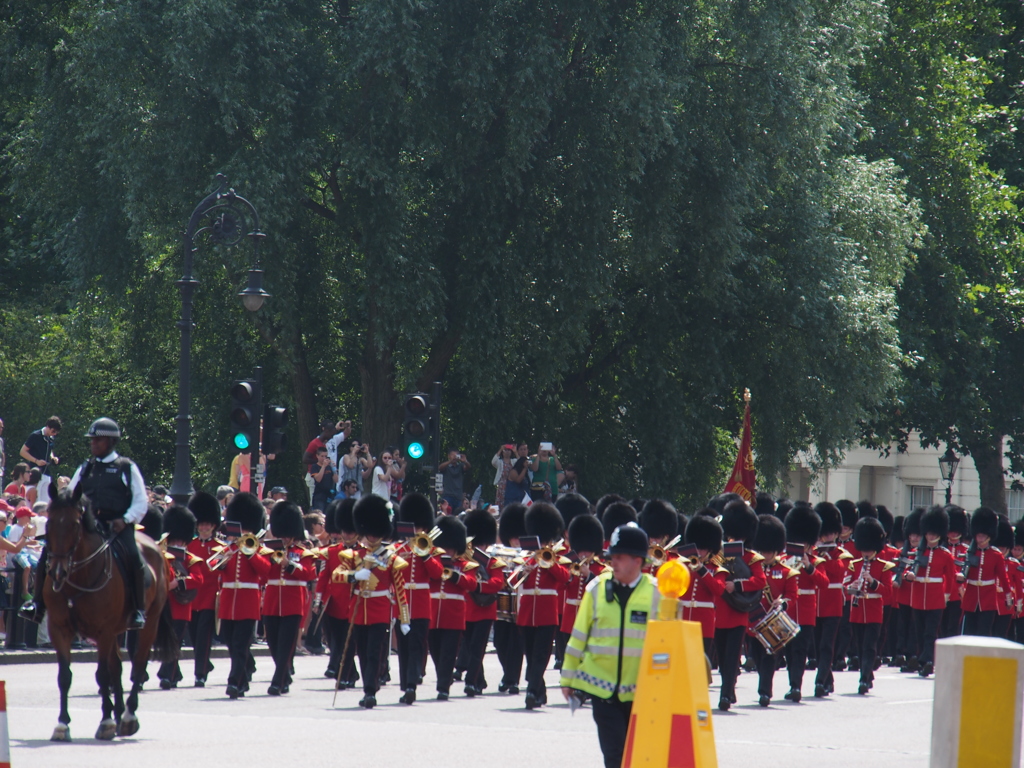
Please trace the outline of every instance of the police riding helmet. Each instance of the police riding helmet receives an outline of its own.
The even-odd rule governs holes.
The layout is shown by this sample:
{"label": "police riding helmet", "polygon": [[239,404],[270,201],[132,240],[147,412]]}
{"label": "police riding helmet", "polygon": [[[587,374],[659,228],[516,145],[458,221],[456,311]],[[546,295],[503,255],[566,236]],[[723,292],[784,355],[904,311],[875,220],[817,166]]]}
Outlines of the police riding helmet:
{"label": "police riding helmet", "polygon": [[90,438],[95,437],[106,437],[113,438],[115,442],[122,436],[118,425],[113,419],[106,417],[101,417],[92,422],[85,436]]}

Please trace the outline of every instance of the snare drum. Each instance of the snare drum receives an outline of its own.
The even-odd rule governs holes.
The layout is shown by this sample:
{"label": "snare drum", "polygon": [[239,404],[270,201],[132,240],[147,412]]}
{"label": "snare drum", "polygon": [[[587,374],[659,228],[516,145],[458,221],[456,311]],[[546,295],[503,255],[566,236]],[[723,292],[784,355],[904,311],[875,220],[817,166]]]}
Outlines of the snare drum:
{"label": "snare drum", "polygon": [[787,614],[783,606],[776,606],[751,628],[751,632],[761,643],[767,651],[774,654],[782,650],[800,631],[799,625]]}
{"label": "snare drum", "polygon": [[497,594],[496,609],[496,620],[508,622],[515,624],[517,619],[517,602],[515,593],[507,591],[502,591]]}

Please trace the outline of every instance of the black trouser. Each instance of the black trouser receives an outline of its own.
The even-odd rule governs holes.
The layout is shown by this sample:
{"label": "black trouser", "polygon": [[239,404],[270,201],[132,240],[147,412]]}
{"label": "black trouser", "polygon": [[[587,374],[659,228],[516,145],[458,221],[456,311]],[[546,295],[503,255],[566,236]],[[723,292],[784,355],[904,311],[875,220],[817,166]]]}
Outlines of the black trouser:
{"label": "black trouser", "polygon": [[290,685],[292,680],[290,672],[292,661],[297,644],[303,616],[299,615],[276,616],[266,615],[263,619],[268,647],[275,664],[275,671],[270,684],[279,688]]}
{"label": "black trouser", "polygon": [[194,659],[195,679],[205,681],[212,668],[210,661],[210,656],[216,617],[214,608],[193,612],[189,625],[189,631],[194,651]]}
{"label": "black trouser", "polygon": [[248,666],[251,646],[256,620],[252,619],[231,620],[221,619],[221,636],[227,646],[230,657],[230,667],[227,684],[245,692],[248,688],[249,671]]}
{"label": "black trouser", "polygon": [[913,617],[913,609],[908,605],[900,604],[898,608],[897,652],[904,655],[908,660],[912,657],[916,656],[918,647],[916,629]]}
{"label": "black trouser", "polygon": [[964,614],[964,619],[963,634],[966,635],[990,637],[993,636],[993,626],[997,612],[994,610],[986,611],[973,611]]}
{"label": "black trouser", "polygon": [[838,662],[844,662],[850,652],[852,636],[850,621],[850,602],[845,600],[843,608],[843,613],[839,624],[834,647],[833,658],[833,663]]}
{"label": "black trouser", "polygon": [[[347,652],[344,647],[349,630],[349,620],[338,618],[328,615],[323,618],[326,623],[330,653],[327,670],[336,676],[339,670],[339,664],[343,664],[342,674],[340,678],[341,682],[354,682],[356,677],[355,664],[355,642],[350,637]],[[345,651],[345,659],[340,658]]]}
{"label": "black trouser", "polygon": [[815,682],[816,686],[824,686],[826,690],[831,690],[835,687],[832,667],[833,655],[837,633],[840,625],[841,617],[835,616],[833,617],[819,617],[816,622],[820,632],[817,659],[817,672]]}
{"label": "black trouser", "polygon": [[[183,679],[177,659],[170,661],[163,662],[159,668],[157,675],[158,679],[162,680],[167,679],[175,683]],[[186,619],[172,619],[172,627],[178,643],[179,649],[182,644],[187,624]],[[169,601],[174,597],[168,597]]]}
{"label": "black trouser", "polygon": [[913,613],[916,636],[918,644],[918,664],[934,663],[934,645],[937,638],[938,628],[942,618],[943,609],[914,609]]}
{"label": "black trouser", "polygon": [[856,644],[852,648],[852,652],[857,653],[861,661],[860,672],[860,682],[865,683],[872,683],[874,679],[874,666],[882,625],[881,623],[867,623],[863,624],[851,624]]}
{"label": "black trouser", "polygon": [[546,685],[544,679],[544,675],[551,657],[555,633],[558,628],[554,625],[536,627],[521,627],[522,631],[526,662],[526,675],[527,691],[532,693],[542,703],[546,703]]}
{"label": "black trouser", "polygon": [[440,693],[449,693],[453,678],[455,663],[463,630],[434,628],[429,630],[428,638],[429,652],[435,668],[436,680],[436,690]]}
{"label": "black trouser", "polygon": [[616,696],[610,699],[602,699],[595,697],[591,697],[594,721],[597,727],[599,742],[603,755],[605,768],[620,768],[627,738],[632,706],[632,702],[620,702]]}
{"label": "black trouser", "polygon": [[960,600],[948,602],[943,612],[942,620],[940,626],[939,637],[944,638],[957,636],[961,634],[962,610],[962,604]]}
{"label": "black trouser", "polygon": [[767,651],[757,638],[750,638],[754,640],[750,645],[748,650],[751,655],[758,673],[758,691],[759,695],[771,698],[773,691],[773,680],[776,669],[777,660],[775,655]]}
{"label": "black trouser", "polygon": [[803,678],[806,668],[808,649],[813,645],[815,637],[815,625],[801,625],[800,630],[785,648],[785,652],[790,688],[794,690],[801,690]]}
{"label": "black trouser", "polygon": [[1007,639],[1009,632],[1012,619],[1012,615],[1009,614],[997,615],[992,624],[992,637],[1003,639]]}
{"label": "black trouser", "polygon": [[467,623],[463,641],[463,648],[466,654],[465,683],[479,690],[483,690],[486,686],[486,681],[484,676],[483,665],[488,640],[493,620],[488,619]]}
{"label": "black trouser", "polygon": [[721,678],[720,697],[726,699],[731,702],[735,699],[735,686],[739,671],[739,663],[742,646],[747,628],[743,626],[730,628],[716,629],[714,638],[719,662],[719,671]]}
{"label": "black trouser", "polygon": [[380,659],[380,666],[378,674],[379,685],[383,685],[391,679],[389,673],[390,667],[391,637],[392,626],[394,622],[390,621],[385,626],[385,632],[381,638]]}
{"label": "black trouser", "polygon": [[1016,643],[1024,644],[1024,617],[1013,619],[1012,628],[1014,635],[1014,639]]}
{"label": "black trouser", "polygon": [[494,642],[499,661],[503,671],[502,685],[508,687],[518,687],[521,679],[524,655],[523,639],[519,628],[514,622],[496,621],[494,627]]}
{"label": "black trouser", "polygon": [[[130,601],[129,610],[145,610],[145,595],[141,592],[144,588],[143,573],[144,563],[135,538],[135,526],[126,524],[122,530],[111,539],[118,547],[124,559],[127,582],[125,586],[126,597]],[[110,530],[108,522],[103,524]]]}
{"label": "black trouser", "polygon": [[324,653],[323,636],[323,606],[319,610],[311,611],[310,618],[306,633],[303,642],[304,647],[314,654],[318,655]]}
{"label": "black trouser", "polygon": [[424,667],[427,650],[427,642],[430,619],[423,618],[410,620],[410,630],[408,634],[399,633],[397,638],[398,646],[398,659],[400,687],[402,691],[415,690],[420,683],[424,675]]}
{"label": "black trouser", "polygon": [[562,631],[560,629],[556,632],[555,641],[554,655],[557,666],[560,670],[564,658],[564,654],[570,634]]}
{"label": "black trouser", "polygon": [[361,673],[364,693],[373,696],[379,689],[379,680],[381,672],[381,650],[387,641],[389,623],[378,623],[369,625],[356,625],[353,631]]}

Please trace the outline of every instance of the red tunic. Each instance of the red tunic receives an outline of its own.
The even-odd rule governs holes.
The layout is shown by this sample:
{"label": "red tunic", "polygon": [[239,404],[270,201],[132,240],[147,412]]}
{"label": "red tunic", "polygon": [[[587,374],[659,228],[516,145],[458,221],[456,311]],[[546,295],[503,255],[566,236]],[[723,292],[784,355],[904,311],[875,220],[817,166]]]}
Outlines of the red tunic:
{"label": "red tunic", "polygon": [[843,613],[844,598],[843,591],[843,581],[846,575],[849,561],[853,559],[848,551],[840,546],[833,548],[819,550],[817,555],[825,561],[816,567],[822,570],[827,578],[827,584],[819,582],[817,588],[817,614],[818,618],[841,617]]}
{"label": "red tunic", "polygon": [[320,597],[324,607],[325,614],[333,618],[347,621],[351,618],[353,595],[352,585],[346,581],[335,581],[330,577],[340,565],[339,555],[348,549],[343,542],[329,546],[324,568],[319,574],[316,587],[316,592]]}
{"label": "red tunic", "polygon": [[[961,541],[947,546],[952,556],[954,557],[957,573],[962,573],[962,566],[967,556],[968,546]],[[953,602],[962,600],[966,584],[963,582],[955,581],[949,595],[949,601]]]}
{"label": "red tunic", "polygon": [[725,590],[725,583],[729,576],[727,569],[711,567],[691,572],[691,581],[686,591],[680,599],[681,619],[700,622],[703,638],[713,638],[716,625],[716,601]]}
{"label": "red tunic", "polygon": [[962,610],[966,612],[999,610],[1000,601],[1005,605],[1005,599],[999,592],[1007,593],[1012,591],[1008,578],[1005,559],[1000,551],[993,547],[977,549],[975,555],[981,564],[968,568],[962,601]]}
{"label": "red tunic", "polygon": [[[495,595],[502,590],[505,584],[505,575],[504,571],[506,564],[503,560],[492,557],[475,572],[477,581],[477,593],[485,595]],[[466,601],[466,621],[471,622],[495,620],[497,612],[497,602],[493,601],[488,606],[479,606],[469,594]]]}
{"label": "red tunic", "polygon": [[[734,610],[724,599],[725,590],[721,595],[716,597],[715,604],[715,623],[716,629],[728,629],[742,626],[747,628],[749,621],[749,613]],[[749,550],[744,550],[743,558],[751,572],[751,577],[741,581],[742,592],[761,592],[768,583],[762,566],[763,558],[759,553]],[[725,582],[736,581],[726,574]]]}
{"label": "red tunic", "polygon": [[518,608],[517,625],[532,627],[559,625],[558,587],[567,583],[571,576],[569,570],[562,564],[556,563],[548,568],[534,567],[517,590]]}
{"label": "red tunic", "polygon": [[258,553],[248,557],[235,550],[222,568],[222,588],[217,617],[223,620],[258,620],[260,616],[260,585],[265,582],[270,570],[270,561]]}
{"label": "red tunic", "polygon": [[308,583],[317,579],[314,562],[310,557],[302,558],[303,548],[293,545],[288,551],[288,558],[294,567],[290,570],[283,564],[271,562],[269,573],[264,594],[263,616],[287,616],[296,615],[305,616],[309,603]]}
{"label": "red tunic", "polygon": [[[437,556],[431,555],[424,557],[414,554],[408,542],[402,542],[396,549],[396,553],[404,560],[409,563],[409,567],[404,571],[406,594],[409,606],[410,619],[430,619],[432,614],[431,595],[431,580],[440,580],[443,569],[441,562]],[[439,553],[443,551],[435,548],[434,552]]]}
{"label": "red tunic", "polygon": [[860,624],[882,624],[886,599],[892,592],[892,580],[895,567],[893,563],[881,560],[876,557],[869,561],[859,558],[851,561],[848,589],[862,576],[865,583],[862,589],[863,595],[851,595],[850,622]]}
{"label": "red tunic", "polygon": [[[772,564],[762,564],[773,601],[782,598],[789,614],[792,619],[795,612],[790,610],[789,606],[795,606],[798,600],[798,583],[799,571],[791,568],[776,559]],[[761,604],[769,611],[772,605],[766,605],[764,600]]]}
{"label": "red tunic", "polygon": [[1011,556],[1006,559],[1009,580],[1014,590],[1014,609],[1013,614],[1016,618],[1020,618],[1024,612],[1024,579],[1024,571],[1021,562]]}
{"label": "red tunic", "polygon": [[911,565],[908,570],[913,572],[914,578],[911,582],[911,607],[916,610],[929,610],[944,609],[946,604],[951,582],[956,582],[956,567],[952,556],[945,547],[925,548],[928,560],[921,566]]}
{"label": "red tunic", "polygon": [[[168,595],[167,602],[170,607],[171,617],[175,620],[191,620],[195,604],[199,598],[199,593],[190,603],[182,604],[173,596],[177,590],[177,581],[179,574],[175,569],[172,559],[168,558],[170,591]],[[184,566],[187,575],[184,580],[184,586],[185,590],[200,589],[203,583],[204,571],[210,571],[205,563],[196,556],[186,552],[186,557],[189,565]]]}
{"label": "red tunic", "polygon": [[430,582],[431,611],[430,628],[464,630],[466,622],[466,605],[468,593],[476,589],[477,581],[472,572],[480,567],[475,561],[468,561],[462,558],[454,558],[451,569],[453,575],[448,579],[439,578]]}
{"label": "red tunic", "polygon": [[339,556],[341,564],[332,575],[333,580],[349,581],[349,575],[365,567],[371,570],[371,580],[363,582],[352,582],[354,596],[352,622],[357,625],[366,625],[390,623],[392,616],[392,599],[397,603],[400,623],[409,623],[409,613],[403,572],[408,568],[408,563],[396,555],[393,547],[380,547],[372,554],[368,553],[365,547],[360,546],[352,550],[347,550]]}
{"label": "red tunic", "polygon": [[[877,554],[877,559],[893,564],[893,575],[895,574],[901,550],[887,543],[883,550]],[[898,604],[898,588],[893,584],[890,589],[887,596],[883,600],[883,606],[894,606]]]}
{"label": "red tunic", "polygon": [[214,554],[214,548],[219,548],[222,544],[212,537],[205,541],[199,538],[193,539],[186,547],[187,551],[199,558],[202,562],[201,570],[203,575],[203,579],[196,597],[191,604],[191,611],[211,610],[215,608],[217,595],[220,588],[222,570],[211,571],[205,561]]}
{"label": "red tunic", "polygon": [[814,565],[813,571],[808,573],[802,567],[798,568],[799,574],[797,578],[797,600],[787,608],[787,612],[794,621],[803,626],[815,626],[818,613],[818,590],[828,588],[829,578],[824,567],[825,560],[816,556],[812,561]]}
{"label": "red tunic", "polygon": [[570,568],[570,579],[565,588],[564,593],[565,597],[561,614],[561,622],[560,631],[567,634],[571,632],[586,587],[590,580],[600,575],[606,568],[605,564],[595,558],[589,562],[585,569],[581,569],[575,576]]}

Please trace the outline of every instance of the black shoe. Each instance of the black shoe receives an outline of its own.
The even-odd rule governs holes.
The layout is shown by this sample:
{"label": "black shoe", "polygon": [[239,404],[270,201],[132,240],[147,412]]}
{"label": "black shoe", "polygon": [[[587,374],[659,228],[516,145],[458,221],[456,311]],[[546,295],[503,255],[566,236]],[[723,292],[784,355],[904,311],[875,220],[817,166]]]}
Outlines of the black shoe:
{"label": "black shoe", "polygon": [[463,680],[463,672],[461,671],[455,671],[453,678],[454,682],[462,682]]}
{"label": "black shoe", "polygon": [[280,691],[282,695],[288,694],[290,691],[290,684],[286,684],[281,687]]}
{"label": "black shoe", "polygon": [[825,686],[820,684],[816,684],[815,689],[814,696],[817,698],[823,698],[827,696],[827,694]]}
{"label": "black shoe", "polygon": [[231,685],[227,685],[226,692],[227,696],[231,699],[237,699],[242,695],[240,691],[237,686]]}
{"label": "black shoe", "polygon": [[162,690],[170,690],[173,686],[173,682],[169,679],[161,679],[159,685]]}
{"label": "black shoe", "polygon": [[784,695],[784,698],[794,703],[800,703],[802,696],[801,691],[797,689],[792,689]]}
{"label": "black shoe", "polygon": [[900,655],[893,656],[889,663],[889,667],[901,667],[906,664],[906,659],[904,655],[900,654]]}
{"label": "black shoe", "polygon": [[197,678],[195,681],[195,687],[198,688],[204,688],[206,683],[206,680],[202,678]]}
{"label": "black shoe", "polygon": [[537,699],[533,693],[528,690],[525,697],[525,706],[527,710],[532,710],[538,707],[539,703]]}
{"label": "black shoe", "polygon": [[718,707],[719,711],[729,711],[731,704],[728,697],[722,697],[719,702]]}
{"label": "black shoe", "polygon": [[876,671],[882,666],[882,662],[881,658],[876,657],[872,671]]}
{"label": "black shoe", "polygon": [[471,685],[466,685],[464,691],[465,695],[471,698],[480,695],[481,691]]}
{"label": "black shoe", "polygon": [[909,657],[906,662],[900,669],[901,673],[908,673],[917,672],[919,668],[918,661],[916,657]]}
{"label": "black shoe", "polygon": [[416,699],[416,692],[413,688],[408,690],[406,690],[402,697],[399,699],[400,703],[410,705],[414,703]]}
{"label": "black shoe", "polygon": [[368,709],[372,709],[376,705],[376,701],[374,695],[367,694],[359,701],[359,706]]}
{"label": "black shoe", "polygon": [[501,683],[500,683],[498,687],[498,691],[501,693],[505,693],[509,688],[509,686],[503,682]]}
{"label": "black shoe", "polygon": [[556,670],[561,670],[562,666],[562,660],[557,658],[553,665],[553,669]]}
{"label": "black shoe", "polygon": [[130,619],[126,628],[128,630],[140,630],[145,626],[146,620],[145,613],[141,610],[136,610]]}
{"label": "black shoe", "polygon": [[449,692],[444,692],[438,691],[436,698],[439,701],[449,701]]}
{"label": "black shoe", "polygon": [[281,696],[281,690],[279,686],[272,684],[269,687],[267,692],[269,696]]}
{"label": "black shoe", "polygon": [[845,659],[839,659],[841,660],[834,661],[832,667],[832,671],[843,671],[847,669],[847,664]]}
{"label": "black shoe", "polygon": [[770,697],[766,695],[761,695],[759,698],[759,705],[762,707],[768,707],[770,703]]}
{"label": "black shoe", "polygon": [[920,668],[918,672],[919,676],[923,678],[928,676],[932,674],[934,667],[931,662],[925,662]]}
{"label": "black shoe", "polygon": [[848,669],[851,671],[860,671],[860,659],[857,657],[851,657],[849,661]]}
{"label": "black shoe", "polygon": [[870,685],[865,682],[861,682],[858,687],[858,695],[865,695],[870,689]]}
{"label": "black shoe", "polygon": [[805,665],[805,670],[816,670],[817,666],[817,659],[808,659]]}
{"label": "black shoe", "polygon": [[324,674],[324,677],[328,679],[337,679],[337,670],[327,669]]}
{"label": "black shoe", "polygon": [[509,686],[508,689],[508,693],[511,695],[518,695],[520,692],[520,688],[517,686]]}
{"label": "black shoe", "polygon": [[756,667],[756,663],[752,657],[746,658],[742,665],[743,671],[747,672],[751,672],[755,671]]}

